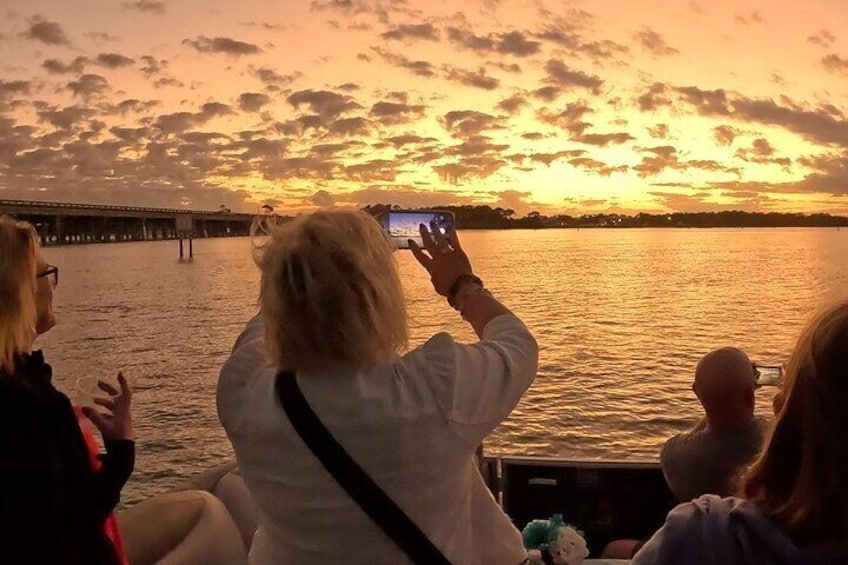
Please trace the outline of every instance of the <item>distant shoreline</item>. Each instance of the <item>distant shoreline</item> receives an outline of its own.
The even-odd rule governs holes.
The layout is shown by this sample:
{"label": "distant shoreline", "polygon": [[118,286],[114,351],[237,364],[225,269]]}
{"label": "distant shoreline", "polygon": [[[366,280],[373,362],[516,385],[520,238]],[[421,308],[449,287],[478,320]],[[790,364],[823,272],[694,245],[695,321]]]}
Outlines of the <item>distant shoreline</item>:
{"label": "distant shoreline", "polygon": [[506,231],[513,230],[548,230],[561,229],[565,230],[596,229],[612,230],[637,229],[749,229],[774,229],[797,228],[810,228],[840,230],[844,227],[848,228],[848,224],[834,226],[812,225],[743,225],[733,226],[729,225],[715,226],[656,225],[638,226],[543,226],[536,227],[516,226],[469,227],[460,225],[456,226],[458,230],[502,230]]}
{"label": "distant shoreline", "polygon": [[[795,228],[808,229],[813,228],[839,231],[843,226],[836,226],[795,225],[791,226],[628,226],[624,227],[618,226],[553,226],[531,227],[522,226],[474,227],[457,226],[459,231],[538,231],[561,230],[577,231],[582,230],[613,230],[678,229],[716,230],[725,229],[778,229]],[[43,247],[52,248],[97,245],[115,245],[139,243],[172,242],[178,243],[178,238],[160,238],[158,239],[116,240],[98,240],[67,242],[60,243],[54,242],[43,242]],[[248,238],[252,236],[240,234],[236,235],[199,237],[193,238],[196,243],[211,239],[233,239]]]}
{"label": "distant shoreline", "polygon": [[[641,213],[634,215],[612,214],[596,214],[573,216],[562,214],[546,216],[534,211],[518,219],[514,210],[484,205],[471,206],[465,205],[423,208],[419,211],[450,211],[455,215],[457,229],[539,229],[562,228],[747,228],[776,227],[848,227],[848,217],[821,213],[817,214],[730,211],[712,212],[675,212],[660,214]],[[380,215],[397,208],[389,203],[364,207],[363,210],[375,215]]]}

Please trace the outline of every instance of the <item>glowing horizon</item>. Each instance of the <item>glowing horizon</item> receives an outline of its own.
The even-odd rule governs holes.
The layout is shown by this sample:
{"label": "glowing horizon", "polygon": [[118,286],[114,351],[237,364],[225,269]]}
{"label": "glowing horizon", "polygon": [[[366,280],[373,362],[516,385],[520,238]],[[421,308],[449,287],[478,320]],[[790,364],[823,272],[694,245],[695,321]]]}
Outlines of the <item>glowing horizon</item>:
{"label": "glowing horizon", "polygon": [[789,0],[734,2],[558,2],[493,0],[461,3],[406,0],[325,0],[269,6],[259,0],[225,2],[134,0],[114,4],[14,0],[0,29],[0,51],[5,62],[0,87],[0,197],[213,209],[222,203],[236,211],[254,211],[261,201],[295,212],[320,206],[395,203],[405,207],[482,203],[527,212],[578,214],[738,210],[848,214],[848,107],[848,49],[836,34],[848,21],[848,8],[832,0],[808,2],[802,12]]}

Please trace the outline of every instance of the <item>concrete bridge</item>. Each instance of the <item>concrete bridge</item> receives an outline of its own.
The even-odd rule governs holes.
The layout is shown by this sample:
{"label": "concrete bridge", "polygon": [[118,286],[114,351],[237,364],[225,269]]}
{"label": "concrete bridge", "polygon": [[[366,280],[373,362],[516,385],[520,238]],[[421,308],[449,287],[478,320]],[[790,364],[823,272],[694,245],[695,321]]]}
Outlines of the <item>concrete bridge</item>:
{"label": "concrete bridge", "polygon": [[69,203],[0,199],[0,212],[31,223],[35,226],[44,245],[54,245],[189,238],[243,236],[248,235],[254,215],[228,212],[225,208],[219,211],[198,211],[175,209]]}

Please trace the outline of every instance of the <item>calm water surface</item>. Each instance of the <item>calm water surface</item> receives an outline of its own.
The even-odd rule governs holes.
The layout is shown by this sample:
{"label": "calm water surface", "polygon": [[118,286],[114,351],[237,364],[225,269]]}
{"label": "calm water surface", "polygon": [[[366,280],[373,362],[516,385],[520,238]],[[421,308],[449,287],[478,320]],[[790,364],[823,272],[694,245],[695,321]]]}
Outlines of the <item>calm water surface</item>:
{"label": "calm water surface", "polygon": [[[494,293],[520,316],[534,332],[541,346],[540,375],[510,419],[488,438],[488,453],[594,458],[653,459],[665,437],[690,425],[700,414],[690,388],[694,365],[702,354],[719,345],[738,345],[762,363],[784,361],[802,324],[815,308],[848,292],[848,231],[816,229],[648,230],[585,230],[481,231],[463,233],[463,242],[477,271]],[[75,380],[85,375],[112,376],[122,367],[135,386],[134,412],[138,449],[137,469],[123,496],[128,505],[176,484],[186,477],[232,458],[231,449],[217,420],[214,395],[218,371],[242,326],[255,311],[259,274],[251,259],[249,239],[196,240],[194,261],[179,262],[177,242],[128,243],[46,249],[47,259],[62,269],[55,302],[60,324],[40,341],[54,367],[56,384],[73,398]],[[410,301],[413,346],[445,329],[461,340],[473,341],[473,331],[430,289],[429,280],[407,252],[397,256]],[[772,393],[764,389],[759,392],[759,409],[765,413]]]}

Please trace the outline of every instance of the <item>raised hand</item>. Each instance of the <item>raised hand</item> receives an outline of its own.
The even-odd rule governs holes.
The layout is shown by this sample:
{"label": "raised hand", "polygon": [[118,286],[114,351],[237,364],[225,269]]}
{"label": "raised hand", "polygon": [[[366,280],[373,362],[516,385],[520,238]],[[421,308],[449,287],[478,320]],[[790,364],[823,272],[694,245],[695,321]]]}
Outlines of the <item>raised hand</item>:
{"label": "raised hand", "polygon": [[131,413],[131,402],[132,392],[125,377],[120,371],[117,376],[120,391],[110,384],[104,381],[99,381],[97,386],[109,396],[95,397],[93,402],[105,408],[110,412],[101,412],[91,407],[82,407],[83,412],[86,416],[100,431],[104,441],[134,440]]}
{"label": "raised hand", "polygon": [[455,230],[443,235],[437,225],[432,221],[429,229],[422,223],[419,228],[424,246],[424,250],[413,240],[409,240],[410,249],[418,261],[429,273],[436,292],[443,296],[447,296],[451,285],[462,275],[469,275],[474,274],[469,260],[462,248]]}

